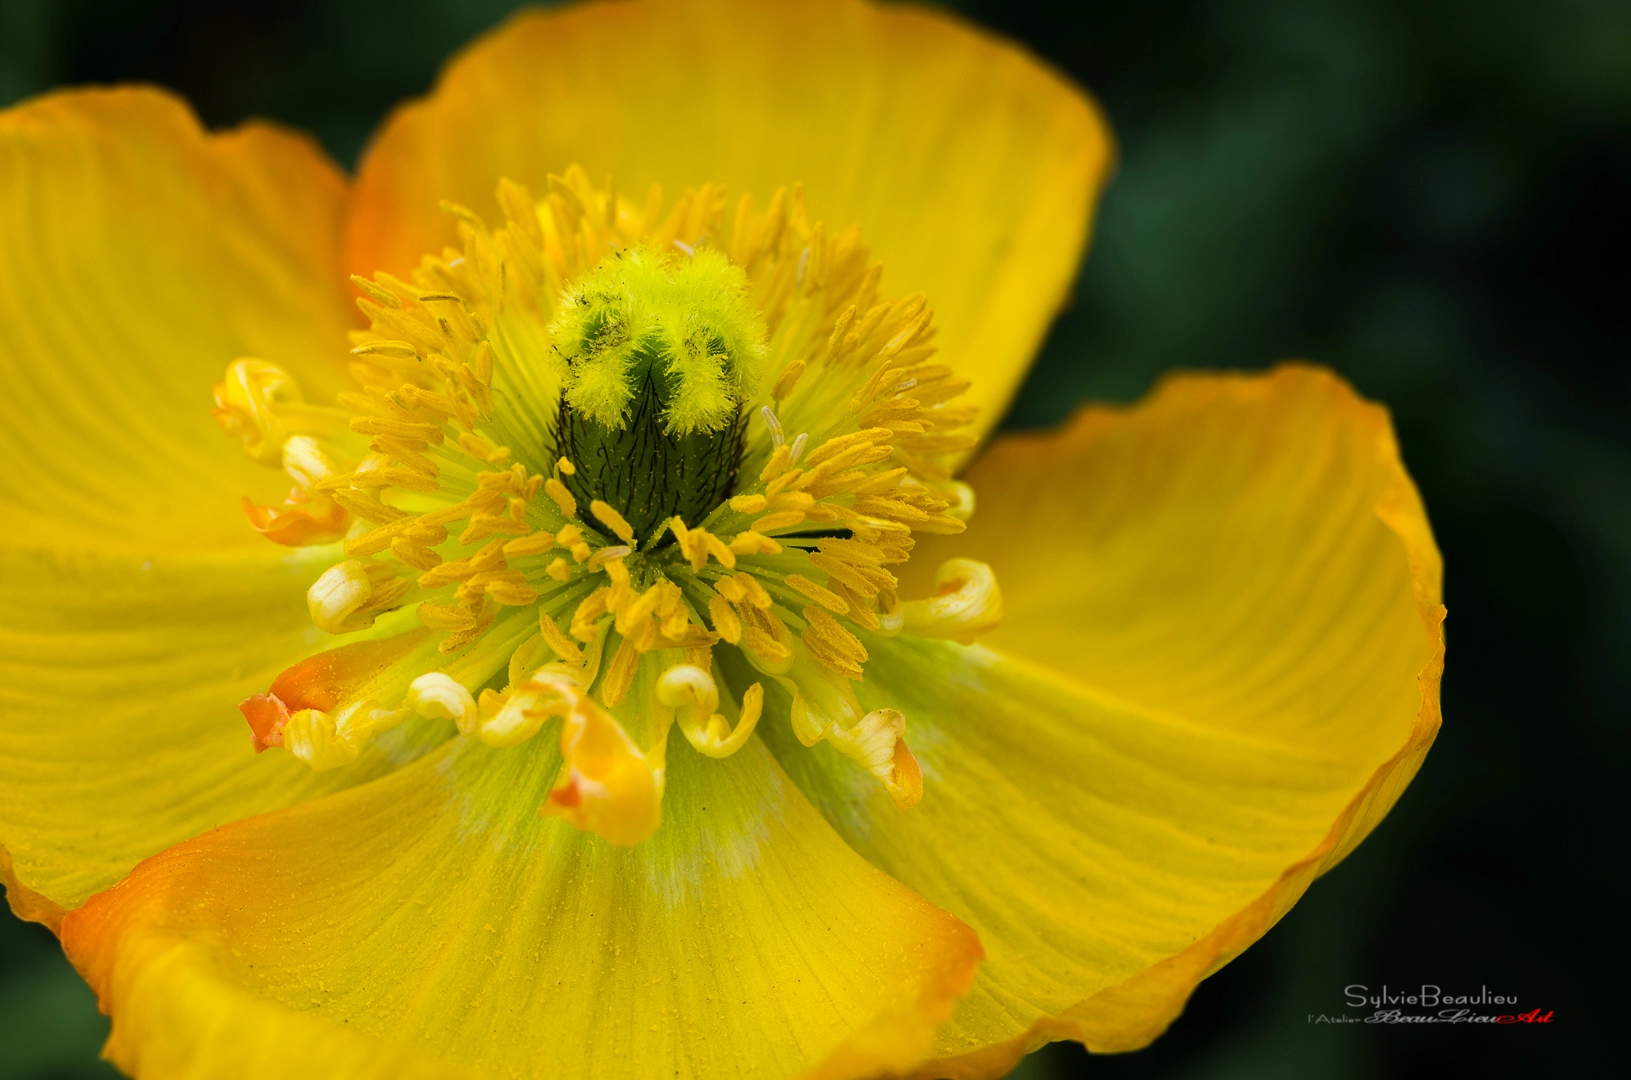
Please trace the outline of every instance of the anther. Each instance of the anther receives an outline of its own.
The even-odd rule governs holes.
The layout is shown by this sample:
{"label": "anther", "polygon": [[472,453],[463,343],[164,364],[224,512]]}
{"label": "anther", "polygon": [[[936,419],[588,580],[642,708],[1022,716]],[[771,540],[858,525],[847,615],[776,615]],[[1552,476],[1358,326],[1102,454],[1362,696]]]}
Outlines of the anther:
{"label": "anther", "polygon": [[784,430],[778,418],[769,406],[761,406],[759,411],[771,435],[773,448],[780,449],[785,443]]}
{"label": "anther", "polygon": [[763,688],[760,683],[753,683],[744,694],[739,718],[734,728],[726,718],[716,712],[719,702],[717,687],[711,675],[698,666],[687,664],[671,667],[658,678],[655,695],[660,703],[676,710],[676,719],[684,735],[694,748],[709,757],[725,758],[739,750],[753,731],[762,710]]}
{"label": "anther", "polygon": [[956,640],[965,644],[971,643],[980,634],[996,628],[1002,620],[1003,608],[1001,592],[994,573],[988,564],[968,558],[954,558],[943,563],[935,575],[936,596],[901,604],[904,631],[921,636]]}
{"label": "anther", "polygon": [[569,706],[561,736],[561,750],[565,763],[562,781],[552,790],[540,814],[564,817],[580,830],[593,831],[612,844],[629,847],[649,837],[660,826],[663,783],[661,743],[649,755],[641,751],[620,724],[598,707],[568,676],[546,670],[535,674],[532,682],[553,690]]}
{"label": "anther", "polygon": [[880,709],[866,714],[854,728],[831,730],[827,737],[835,746],[882,782],[900,810],[909,810],[920,801],[923,793],[921,770],[904,740],[905,716],[896,709]]}
{"label": "anther", "polygon": [[328,632],[338,634],[362,628],[372,621],[370,617],[365,623],[352,617],[370,600],[372,589],[365,564],[357,560],[348,560],[328,568],[308,590],[307,597],[311,618],[319,628]]}
{"label": "anther", "polygon": [[422,716],[434,719],[453,719],[461,734],[468,735],[474,728],[477,718],[477,704],[468,689],[443,672],[431,672],[420,676],[411,682],[403,706]]}
{"label": "anther", "polygon": [[596,499],[591,502],[590,509],[593,516],[613,532],[626,544],[632,544],[634,540],[634,531],[622,515],[611,505],[600,499]]}

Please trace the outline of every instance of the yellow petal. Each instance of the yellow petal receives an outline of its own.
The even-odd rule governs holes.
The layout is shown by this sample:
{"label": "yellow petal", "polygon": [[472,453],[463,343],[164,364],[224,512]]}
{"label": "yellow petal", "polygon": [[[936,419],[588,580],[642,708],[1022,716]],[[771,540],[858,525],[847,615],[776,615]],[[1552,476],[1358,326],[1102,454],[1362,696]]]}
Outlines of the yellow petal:
{"label": "yellow petal", "polygon": [[255,759],[235,703],[312,647],[302,591],[322,568],[261,538],[239,509],[244,494],[280,499],[289,478],[251,462],[210,417],[211,386],[235,356],[262,355],[298,374],[311,397],[337,386],[345,345],[337,237],[346,194],[343,179],[310,143],[262,125],[206,136],[184,105],[154,90],[123,89],[50,95],[0,113],[0,455],[0,834],[18,883],[40,899],[29,910],[45,921],[123,876],[139,859],[202,830],[317,789],[297,764]]}
{"label": "yellow petal", "polygon": [[[371,778],[447,733],[452,725],[419,724],[368,749],[358,763],[333,773],[318,773],[282,751],[257,755],[237,702],[267,689],[279,672],[321,646],[306,614],[303,590],[338,553],[332,547],[291,553],[266,544],[283,555],[272,563],[229,554],[118,559],[77,553],[0,553],[0,822],[0,848],[10,852],[15,880],[65,909],[119,880],[142,858],[207,829]],[[27,915],[54,925],[61,912],[48,906]]]}
{"label": "yellow petal", "polygon": [[[1087,685],[1179,715],[1204,716],[1219,726],[1300,742],[1335,737],[1383,748],[1394,734],[1369,723],[1345,730],[1336,720],[1353,681],[1375,664],[1420,670],[1437,648],[1442,568],[1418,495],[1402,464],[1387,414],[1324,369],[1287,364],[1266,375],[1176,375],[1131,409],[1087,407],[1057,432],[1008,436],[998,440],[964,476],[976,490],[979,504],[966,534],[926,540],[915,549],[910,569],[923,578],[948,555],[968,556],[993,566],[1006,606],[1003,624],[982,642],[1053,667]],[[1418,699],[1413,681],[1393,690],[1405,704]],[[907,598],[930,591],[915,581],[902,586]]]}
{"label": "yellow petal", "polygon": [[972,978],[980,947],[970,930],[867,864],[844,845],[755,741],[727,760],[708,759],[677,742],[671,757],[663,827],[640,846],[620,848],[537,811],[563,761],[551,738],[499,752],[464,739],[376,783],[211,833],[157,856],[64,921],[64,946],[114,1019],[108,1055],[132,1075],[220,1075],[247,1078],[445,1076],[869,1076],[911,1068],[930,1051],[933,1027]]}
{"label": "yellow petal", "polygon": [[1042,1040],[1072,1037],[1101,1052],[1137,1049],[1164,1030],[1199,980],[1254,941],[1382,818],[1414,774],[1438,729],[1442,651],[1439,558],[1414,488],[1399,462],[1386,414],[1322,371],[1288,367],[1265,377],[1178,377],[1133,409],[1087,409],[1060,432],[1000,439],[968,474],[981,500],[967,535],[920,544],[912,563],[964,553],[994,566],[1007,609],[1002,627],[983,638],[998,650],[902,637],[872,640],[862,707],[898,707],[923,775],[923,801],[904,815],[823,746],[805,750],[777,725],[759,726],[790,773],[863,855],[979,931],[989,958],[941,1039],[933,1076],[994,1077]]}
{"label": "yellow petal", "polygon": [[0,383],[0,493],[5,517],[4,544],[37,548],[198,549],[265,544],[244,522],[239,499],[248,493],[276,502],[288,488],[287,476],[253,465],[221,431],[211,415],[211,387],[234,358],[252,354],[295,374],[310,400],[333,395],[344,372],[348,315],[337,246],[346,195],[343,178],[309,141],[257,123],[216,137],[205,134],[183,104],[155,90],[122,89],[55,94],[0,112]]}
{"label": "yellow petal", "polygon": [[669,199],[709,181],[765,201],[779,186],[803,182],[812,216],[836,230],[858,223],[885,271],[884,287],[897,295],[926,290],[934,307],[945,359],[975,383],[969,397],[988,426],[1000,418],[1076,273],[1095,199],[1112,157],[1110,136],[1095,106],[1077,89],[1019,49],[954,18],[916,7],[804,0],[668,0],[648,3],[591,3],[521,16],[456,58],[429,99],[403,108],[388,122],[360,168],[348,253],[353,270],[402,272],[455,238],[452,219],[437,208],[445,198],[502,222],[494,192],[505,175],[539,193],[574,161],[642,203],[650,183],[661,183]]}

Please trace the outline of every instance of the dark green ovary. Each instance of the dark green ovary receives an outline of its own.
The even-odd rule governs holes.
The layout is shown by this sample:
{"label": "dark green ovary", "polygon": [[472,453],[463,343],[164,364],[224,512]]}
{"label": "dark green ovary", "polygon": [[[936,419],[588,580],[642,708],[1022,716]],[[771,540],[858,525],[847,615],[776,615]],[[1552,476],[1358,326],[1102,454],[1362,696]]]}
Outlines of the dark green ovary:
{"label": "dark green ovary", "polygon": [[556,427],[558,452],[575,466],[575,473],[560,478],[582,507],[599,498],[621,512],[644,547],[668,519],[677,515],[689,526],[696,526],[729,495],[741,457],[744,423],[742,415],[718,430],[668,434],[664,429],[661,398],[654,373],[648,366],[625,425],[615,430],[561,402]]}

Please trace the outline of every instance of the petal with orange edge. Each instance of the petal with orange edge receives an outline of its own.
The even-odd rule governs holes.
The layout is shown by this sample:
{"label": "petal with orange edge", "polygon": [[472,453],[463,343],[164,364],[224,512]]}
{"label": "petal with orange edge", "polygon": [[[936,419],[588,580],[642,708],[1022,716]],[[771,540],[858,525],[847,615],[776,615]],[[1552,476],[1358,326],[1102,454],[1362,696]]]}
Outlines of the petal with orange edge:
{"label": "petal with orange edge", "polygon": [[1020,49],[953,17],[924,8],[806,0],[658,0],[636,3],[590,3],[523,15],[453,60],[430,98],[403,108],[389,121],[362,161],[347,253],[352,271],[402,273],[455,239],[454,222],[438,205],[448,199],[502,222],[494,191],[501,176],[547,192],[547,177],[577,163],[642,201],[649,184],[661,183],[669,198],[710,181],[763,200],[783,185],[803,182],[813,218],[834,229],[858,224],[884,269],[888,293],[927,292],[935,309],[944,359],[974,383],[969,403],[981,406],[985,428],[1000,418],[1077,271],[1092,208],[1112,157],[1111,138],[1096,108],[1083,93]]}
{"label": "petal with orange edge", "polygon": [[58,93],[0,112],[0,538],[0,842],[9,852],[13,900],[46,921],[123,876],[140,859],[199,831],[321,789],[297,762],[256,761],[235,705],[315,645],[302,593],[323,567],[310,556],[268,543],[244,519],[239,503],[245,493],[280,498],[288,478],[251,462],[210,417],[211,389],[229,362],[247,353],[273,360],[297,376],[313,398],[334,391],[344,367],[348,303],[339,271],[339,230],[347,195],[344,179],[310,142],[260,124],[209,136],[179,101],[151,89]]}
{"label": "petal with orange edge", "polygon": [[64,920],[64,946],[114,1018],[108,1056],[132,1074],[345,1077],[508,1075],[861,1077],[909,1069],[930,1053],[934,1028],[971,981],[981,948],[971,930],[866,863],[840,840],[756,742],[725,761],[701,757],[677,737],[671,749],[664,824],[645,844],[618,848],[537,810],[562,763],[553,738],[498,752],[465,739],[370,785],[216,831],[157,856]]}
{"label": "petal with orange edge", "polygon": [[786,769],[859,852],[978,930],[989,954],[973,991],[959,1005],[924,1076],[993,1077],[1044,1040],[1072,1037],[1101,1052],[1137,1049],[1170,1024],[1199,980],[1253,942],[1385,815],[1420,764],[1438,729],[1442,652],[1439,557],[1414,488],[1400,463],[1386,414],[1322,371],[1288,367],[1265,377],[1177,377],[1133,409],[1087,408],[1059,432],[1001,438],[969,473],[981,503],[966,535],[921,543],[912,558],[921,581],[941,557],[967,554],[994,566],[1007,611],[1003,626],[974,647],[902,637],[872,640],[862,705],[899,708],[923,775],[923,801],[904,815],[823,746],[807,750],[777,726],[759,726]]}
{"label": "petal with orange edge", "polygon": [[[311,627],[303,591],[336,555],[332,547],[291,554],[270,563],[230,553],[116,560],[71,554],[5,552],[6,580],[0,595],[0,849],[10,852],[12,880],[65,909],[122,878],[140,859],[209,828],[371,778],[452,734],[451,725],[421,720],[387,735],[358,762],[334,773],[317,773],[283,752],[257,756],[238,702],[273,685],[281,670],[336,640]],[[54,925],[61,910],[22,901],[29,893],[9,889],[18,913]]]}

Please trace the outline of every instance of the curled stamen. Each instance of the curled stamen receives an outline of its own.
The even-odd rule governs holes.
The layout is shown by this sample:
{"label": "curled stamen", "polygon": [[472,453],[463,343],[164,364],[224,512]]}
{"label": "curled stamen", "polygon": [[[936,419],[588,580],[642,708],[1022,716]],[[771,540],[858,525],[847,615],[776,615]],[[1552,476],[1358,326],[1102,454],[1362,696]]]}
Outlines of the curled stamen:
{"label": "curled stamen", "polygon": [[807,651],[796,657],[787,674],[776,678],[792,695],[791,721],[795,736],[808,747],[825,740],[871,773],[885,786],[898,808],[905,810],[915,806],[922,796],[921,771],[904,740],[905,716],[892,708],[864,713],[848,680],[813,660]]}
{"label": "curled stamen", "polygon": [[649,755],[641,751],[621,725],[596,705],[571,676],[546,669],[535,674],[532,681],[568,705],[561,737],[561,752],[565,760],[563,782],[552,790],[540,814],[564,817],[580,830],[591,831],[618,846],[631,846],[649,837],[661,823],[661,802],[664,780],[660,742]]}
{"label": "curled stamen", "polygon": [[854,728],[830,730],[827,737],[835,746],[881,781],[900,810],[908,810],[923,798],[921,768],[904,741],[905,716],[897,710],[881,709],[866,714]]}
{"label": "curled stamen", "polygon": [[477,704],[468,689],[443,672],[431,672],[417,678],[411,683],[403,706],[422,716],[435,719],[453,719],[460,733],[467,735],[473,731],[477,720]]}
{"label": "curled stamen", "polygon": [[684,735],[694,748],[709,757],[722,758],[732,755],[744,745],[757,723],[762,709],[763,687],[758,683],[752,684],[743,696],[740,716],[733,731],[730,722],[716,711],[719,703],[717,687],[712,677],[699,666],[686,664],[670,667],[657,681],[656,696],[663,705],[676,709],[676,719]]}
{"label": "curled stamen", "polygon": [[937,595],[931,598],[906,602],[901,605],[904,631],[921,636],[950,639],[966,644],[1000,624],[1003,614],[1002,596],[994,573],[988,564],[968,558],[954,558],[943,563],[935,575]]}
{"label": "curled stamen", "polygon": [[339,717],[318,709],[303,709],[292,714],[282,730],[282,747],[313,768],[322,771],[344,766],[356,760],[360,752],[360,740],[355,737],[358,733],[349,721],[365,706],[361,702]]}
{"label": "curled stamen", "polygon": [[214,387],[217,405],[213,412],[224,431],[240,437],[246,452],[256,461],[275,466],[281,461],[283,443],[288,432],[281,414],[287,406],[302,404],[303,397],[298,383],[279,367],[266,361],[252,358],[243,358],[233,362],[228,368],[223,382]]}
{"label": "curled stamen", "polygon": [[357,560],[349,560],[329,567],[308,590],[307,597],[311,619],[320,629],[337,634],[365,627],[372,619],[364,622],[354,617],[371,597],[372,589],[366,564]]}
{"label": "curled stamen", "polygon": [[953,480],[946,483],[946,491],[956,497],[956,501],[945,510],[947,515],[966,522],[971,519],[975,510],[975,494],[972,486],[962,481]]}
{"label": "curled stamen", "polygon": [[475,736],[486,745],[502,748],[514,746],[535,736],[549,717],[566,715],[582,692],[575,673],[558,664],[546,666],[504,694],[483,691],[480,716],[474,727]]}

